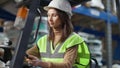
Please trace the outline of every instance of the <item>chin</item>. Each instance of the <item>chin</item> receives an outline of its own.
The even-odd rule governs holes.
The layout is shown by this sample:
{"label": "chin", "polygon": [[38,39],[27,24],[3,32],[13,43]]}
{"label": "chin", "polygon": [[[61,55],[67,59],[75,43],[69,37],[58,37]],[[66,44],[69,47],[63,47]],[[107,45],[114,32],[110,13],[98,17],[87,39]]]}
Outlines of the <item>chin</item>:
{"label": "chin", "polygon": [[54,28],[54,26],[52,25],[49,26],[52,28]]}

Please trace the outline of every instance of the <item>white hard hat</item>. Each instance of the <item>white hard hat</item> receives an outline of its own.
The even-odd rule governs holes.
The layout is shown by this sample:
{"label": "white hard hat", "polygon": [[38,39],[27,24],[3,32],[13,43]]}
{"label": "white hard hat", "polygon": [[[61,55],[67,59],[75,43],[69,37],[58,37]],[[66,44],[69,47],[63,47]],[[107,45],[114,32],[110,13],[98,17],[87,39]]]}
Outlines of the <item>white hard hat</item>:
{"label": "white hard hat", "polygon": [[49,5],[44,7],[44,8],[47,12],[50,8],[55,8],[65,12],[71,17],[72,15],[72,9],[70,3],[69,4],[68,0],[52,0],[49,4]]}

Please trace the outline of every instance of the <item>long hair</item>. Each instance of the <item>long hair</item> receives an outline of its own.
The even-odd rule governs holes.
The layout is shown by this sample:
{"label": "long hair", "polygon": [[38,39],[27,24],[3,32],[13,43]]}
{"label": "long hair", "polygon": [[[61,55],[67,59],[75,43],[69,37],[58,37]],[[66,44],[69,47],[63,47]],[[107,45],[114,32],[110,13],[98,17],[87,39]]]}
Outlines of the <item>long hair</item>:
{"label": "long hair", "polygon": [[[71,22],[71,19],[70,19],[68,14],[67,13],[57,9],[54,10],[57,10],[59,18],[60,18],[62,25],[62,30],[63,28],[62,35],[60,41],[60,42],[64,42],[69,35],[73,32],[73,26]],[[48,39],[50,40],[54,40],[54,36],[55,38],[54,33],[51,27],[49,27],[49,34]]]}

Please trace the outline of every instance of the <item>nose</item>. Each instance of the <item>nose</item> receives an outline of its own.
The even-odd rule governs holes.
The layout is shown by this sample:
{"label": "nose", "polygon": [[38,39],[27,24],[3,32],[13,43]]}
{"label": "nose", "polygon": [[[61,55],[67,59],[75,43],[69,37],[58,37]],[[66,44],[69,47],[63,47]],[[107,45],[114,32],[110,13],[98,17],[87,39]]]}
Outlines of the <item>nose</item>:
{"label": "nose", "polygon": [[48,19],[50,21],[52,21],[52,16],[49,16]]}

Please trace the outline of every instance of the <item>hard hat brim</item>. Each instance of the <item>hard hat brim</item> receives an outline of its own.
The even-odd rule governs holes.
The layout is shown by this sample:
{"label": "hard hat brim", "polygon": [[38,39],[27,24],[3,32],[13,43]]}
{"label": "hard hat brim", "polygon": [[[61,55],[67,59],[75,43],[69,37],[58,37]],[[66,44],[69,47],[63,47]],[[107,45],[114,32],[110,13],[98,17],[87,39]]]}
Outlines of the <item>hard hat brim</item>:
{"label": "hard hat brim", "polygon": [[49,9],[53,8],[57,9],[58,8],[47,6],[46,7],[45,5],[44,10],[48,11]]}
{"label": "hard hat brim", "polygon": [[[47,10],[54,8],[52,9],[56,9],[63,11],[63,10],[61,10],[61,9],[50,6],[46,6],[42,8],[46,11],[49,11]],[[68,13],[66,12],[71,19],[72,13]],[[65,12],[66,11],[64,11],[64,12]]]}
{"label": "hard hat brim", "polygon": [[[63,11],[63,10],[61,10],[61,9],[50,6],[46,6],[42,8],[46,11],[48,11],[50,9],[55,8],[53,9],[57,9]],[[69,14],[72,16],[72,13]],[[66,13],[67,13],[68,12],[66,12]],[[65,12],[65,11],[64,11],[64,12]]]}

